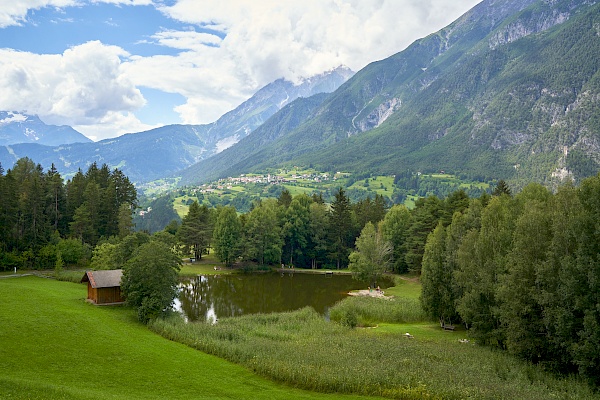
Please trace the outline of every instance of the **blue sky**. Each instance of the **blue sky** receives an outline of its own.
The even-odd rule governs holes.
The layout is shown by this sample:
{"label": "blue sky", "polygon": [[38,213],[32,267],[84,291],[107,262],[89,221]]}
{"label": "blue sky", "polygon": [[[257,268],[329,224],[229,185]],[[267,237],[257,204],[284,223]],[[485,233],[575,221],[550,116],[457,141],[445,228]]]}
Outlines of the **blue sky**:
{"label": "blue sky", "polygon": [[0,2],[0,72],[5,79],[0,84],[0,110],[37,114],[47,123],[70,125],[94,140],[102,139],[174,123],[198,124],[212,122],[247,99],[258,89],[280,77],[295,81],[344,65],[357,71],[369,63],[389,56],[403,49],[413,41],[446,26],[476,4],[476,0],[300,0],[169,0],[15,0]]}

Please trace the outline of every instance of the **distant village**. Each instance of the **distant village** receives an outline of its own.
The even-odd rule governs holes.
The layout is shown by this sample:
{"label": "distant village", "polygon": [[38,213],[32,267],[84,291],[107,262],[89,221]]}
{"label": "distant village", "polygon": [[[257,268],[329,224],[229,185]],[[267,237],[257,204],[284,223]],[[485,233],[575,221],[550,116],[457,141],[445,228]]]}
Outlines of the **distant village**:
{"label": "distant village", "polygon": [[329,173],[306,173],[304,174],[293,174],[288,176],[267,174],[265,175],[241,175],[238,177],[230,177],[221,179],[216,182],[201,185],[197,188],[197,192],[206,194],[219,191],[231,189],[236,186],[251,184],[276,184],[297,183],[300,181],[308,181],[318,183],[337,179],[337,174],[332,177]]}
{"label": "distant village", "polygon": [[[349,173],[339,172],[333,174],[325,172],[290,173],[284,169],[281,174],[263,174],[265,175],[255,174],[249,175],[243,174],[238,177],[231,177],[220,179],[214,182],[208,183],[193,187],[187,187],[186,192],[191,195],[206,194],[215,194],[220,196],[223,191],[230,190],[237,186],[243,186],[253,184],[271,185],[288,184],[315,184],[327,182],[335,182],[340,178],[349,176]],[[173,182],[163,182],[159,185],[153,184],[153,190],[172,188]],[[149,207],[147,209],[143,209],[137,212],[142,217],[151,212],[153,208]]]}

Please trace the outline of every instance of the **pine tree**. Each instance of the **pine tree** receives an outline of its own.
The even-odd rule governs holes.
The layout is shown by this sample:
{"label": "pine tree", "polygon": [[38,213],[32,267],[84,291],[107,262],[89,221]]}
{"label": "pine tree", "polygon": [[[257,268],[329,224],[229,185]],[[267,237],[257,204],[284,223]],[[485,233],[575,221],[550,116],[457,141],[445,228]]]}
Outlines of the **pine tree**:
{"label": "pine tree", "polygon": [[350,250],[354,239],[352,231],[353,231],[350,202],[341,186],[335,195],[335,199],[331,206],[331,210],[329,216],[329,221],[330,253],[331,258],[335,261],[337,269],[341,268],[346,264]]}
{"label": "pine tree", "polygon": [[188,214],[184,217],[177,233],[177,240],[184,246],[186,254],[192,253],[197,260],[200,260],[203,254],[209,246],[212,232],[212,227],[208,208],[204,205],[200,206],[196,200],[190,206],[188,210]]}
{"label": "pine tree", "polygon": [[502,179],[500,179],[497,184],[492,193],[493,196],[500,196],[504,194],[510,196],[512,195],[511,191],[507,183]]}
{"label": "pine tree", "polygon": [[285,208],[289,207],[292,201],[292,196],[289,191],[290,190],[284,189],[278,198],[278,203],[279,205],[284,207]]}
{"label": "pine tree", "polygon": [[415,204],[415,208],[412,213],[411,223],[406,237],[405,246],[406,251],[405,256],[406,263],[409,269],[414,272],[420,273],[423,254],[424,254],[426,240],[429,233],[433,231],[443,216],[443,202],[435,196],[419,199]]}
{"label": "pine tree", "polygon": [[67,230],[68,228],[65,222],[66,200],[63,181],[54,164],[53,163],[45,175],[47,190],[47,213],[49,217],[49,221],[54,231],[58,231],[63,235],[67,234]]}

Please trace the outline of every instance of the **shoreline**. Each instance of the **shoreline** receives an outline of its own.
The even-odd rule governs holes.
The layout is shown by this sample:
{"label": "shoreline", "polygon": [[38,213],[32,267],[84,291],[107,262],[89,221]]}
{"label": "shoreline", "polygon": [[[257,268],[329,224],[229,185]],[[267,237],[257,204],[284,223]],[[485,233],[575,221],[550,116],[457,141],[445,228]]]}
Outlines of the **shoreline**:
{"label": "shoreline", "polygon": [[367,297],[380,298],[387,299],[391,299],[394,297],[392,296],[386,296],[384,291],[382,290],[378,291],[374,289],[370,290],[366,289],[367,290],[358,290],[352,291],[348,293],[350,296],[354,296],[358,297],[359,296]]}

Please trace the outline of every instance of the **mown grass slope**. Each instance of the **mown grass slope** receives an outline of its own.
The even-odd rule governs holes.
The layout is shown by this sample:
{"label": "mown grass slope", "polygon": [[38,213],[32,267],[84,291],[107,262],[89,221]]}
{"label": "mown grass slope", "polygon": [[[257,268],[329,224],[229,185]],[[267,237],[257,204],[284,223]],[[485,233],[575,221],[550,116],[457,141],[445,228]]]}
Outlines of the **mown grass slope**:
{"label": "mown grass slope", "polygon": [[85,303],[86,289],[81,285],[30,276],[26,277],[0,279],[0,399],[254,399],[285,399],[340,398],[336,395],[330,396],[292,389],[256,376],[244,368],[163,338],[151,332],[135,320],[134,312],[124,307],[98,307]]}

